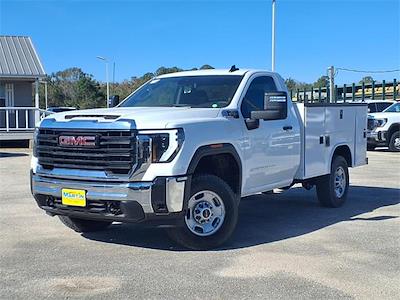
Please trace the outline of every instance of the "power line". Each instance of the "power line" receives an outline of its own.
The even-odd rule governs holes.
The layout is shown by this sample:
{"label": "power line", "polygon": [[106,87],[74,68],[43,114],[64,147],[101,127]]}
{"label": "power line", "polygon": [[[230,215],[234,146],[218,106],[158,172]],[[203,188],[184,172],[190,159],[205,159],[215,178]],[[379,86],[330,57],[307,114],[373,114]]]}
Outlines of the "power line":
{"label": "power line", "polygon": [[336,68],[336,70],[349,71],[349,72],[366,73],[387,73],[400,72],[400,69],[386,70],[373,70],[375,71],[360,70],[344,68]]}

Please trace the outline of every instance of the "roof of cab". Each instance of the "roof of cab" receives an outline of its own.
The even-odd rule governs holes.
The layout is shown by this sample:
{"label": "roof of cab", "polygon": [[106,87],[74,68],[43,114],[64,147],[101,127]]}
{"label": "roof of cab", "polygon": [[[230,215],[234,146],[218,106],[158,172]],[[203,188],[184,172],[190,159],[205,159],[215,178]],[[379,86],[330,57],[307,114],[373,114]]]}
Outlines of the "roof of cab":
{"label": "roof of cab", "polygon": [[201,70],[187,71],[172,73],[157,76],[157,78],[182,77],[180,76],[200,76],[221,75],[238,75],[242,76],[246,73],[249,72],[253,73],[260,72],[266,72],[270,73],[268,71],[258,70],[244,69],[240,69],[232,72],[231,73],[229,69],[209,69],[205,70]]}

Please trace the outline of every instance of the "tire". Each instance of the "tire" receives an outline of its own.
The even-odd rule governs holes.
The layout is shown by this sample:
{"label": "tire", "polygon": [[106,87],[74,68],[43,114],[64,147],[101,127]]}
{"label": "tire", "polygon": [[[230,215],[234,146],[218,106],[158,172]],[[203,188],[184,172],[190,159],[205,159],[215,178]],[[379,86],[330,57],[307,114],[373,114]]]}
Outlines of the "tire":
{"label": "tire", "polygon": [[[318,199],[322,206],[327,207],[336,208],[342,206],[345,202],[347,197],[349,186],[349,178],[348,167],[347,162],[344,157],[340,156],[334,156],[331,167],[331,173],[320,178],[317,182],[316,187]],[[335,184],[336,181],[337,187]]]}
{"label": "tire", "polygon": [[113,222],[107,221],[101,221],[87,220],[69,217],[67,216],[58,216],[62,223],[71,229],[79,233],[91,232],[100,231],[106,229]]}
{"label": "tire", "polygon": [[[237,197],[227,183],[215,175],[200,175],[192,179],[190,195],[188,201],[186,213],[178,227],[168,228],[168,233],[171,239],[186,248],[194,250],[206,250],[215,248],[227,241],[235,229],[238,217],[238,201]],[[210,219],[205,220],[206,216]],[[222,218],[222,211],[224,214]]]}
{"label": "tire", "polygon": [[395,131],[391,136],[389,143],[389,150],[393,152],[400,152],[400,131]]}

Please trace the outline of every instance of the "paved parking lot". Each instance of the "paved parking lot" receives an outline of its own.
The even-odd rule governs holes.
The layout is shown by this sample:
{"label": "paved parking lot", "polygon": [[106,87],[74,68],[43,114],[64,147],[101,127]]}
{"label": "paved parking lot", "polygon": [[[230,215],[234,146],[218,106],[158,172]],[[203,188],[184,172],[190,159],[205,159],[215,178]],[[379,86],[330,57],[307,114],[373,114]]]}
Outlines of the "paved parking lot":
{"label": "paved parking lot", "polygon": [[400,292],[400,155],[383,151],[369,152],[369,165],[351,171],[351,187],[348,204],[338,210],[318,207],[314,190],[308,191],[297,188],[279,194],[254,196],[243,200],[240,207],[240,218],[235,235],[225,247],[216,251],[198,252],[182,250],[166,237],[164,230],[132,225],[113,224],[106,232],[80,235],[63,226],[57,218],[48,217],[37,207],[30,194],[28,182],[29,152],[0,149],[0,299],[88,298],[110,299],[145,298],[160,298],[265,299],[345,299],[349,298],[368,299],[398,299]]}

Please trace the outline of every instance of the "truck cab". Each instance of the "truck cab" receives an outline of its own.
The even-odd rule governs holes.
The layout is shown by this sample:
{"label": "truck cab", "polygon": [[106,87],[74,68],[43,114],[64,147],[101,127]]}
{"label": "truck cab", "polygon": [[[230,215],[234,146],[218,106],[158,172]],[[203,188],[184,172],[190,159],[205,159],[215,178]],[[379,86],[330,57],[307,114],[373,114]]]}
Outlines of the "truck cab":
{"label": "truck cab", "polygon": [[148,222],[161,226],[167,226],[169,235],[180,244],[191,249],[209,249],[219,246],[231,236],[236,225],[240,201],[242,197],[290,186],[299,182],[307,188],[316,187],[319,200],[323,206],[340,207],[346,200],[349,182],[348,168],[366,164],[366,104],[292,103],[280,74],[259,70],[209,70],[182,72],[155,77],[134,92],[115,108],[87,110],[54,114],[44,119],[36,129],[31,175],[32,193],[39,206],[52,216],[58,215],[65,225],[79,232],[105,229],[113,222]]}

